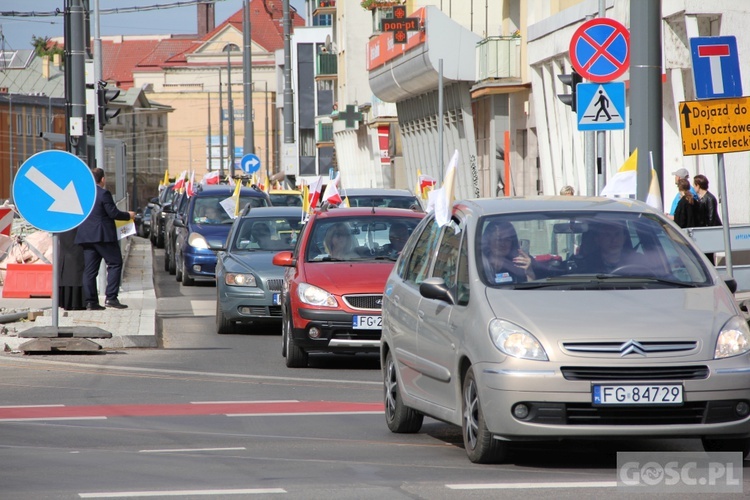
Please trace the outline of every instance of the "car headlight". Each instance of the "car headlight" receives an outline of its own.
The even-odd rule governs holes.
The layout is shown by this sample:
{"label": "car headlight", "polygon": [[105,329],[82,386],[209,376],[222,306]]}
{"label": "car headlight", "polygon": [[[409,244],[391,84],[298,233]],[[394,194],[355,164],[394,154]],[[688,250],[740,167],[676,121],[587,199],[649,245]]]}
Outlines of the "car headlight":
{"label": "car headlight", "polygon": [[193,247],[197,249],[208,249],[209,247],[207,242],[205,238],[201,235],[197,233],[191,233],[188,239],[188,244]]}
{"label": "car headlight", "polygon": [[227,273],[225,276],[225,284],[229,285],[238,286],[253,287],[257,287],[256,280],[255,276],[253,274],[233,273]]}
{"label": "car headlight", "polygon": [[489,328],[490,337],[495,346],[502,352],[515,358],[547,361],[548,358],[540,342],[530,333],[519,326],[507,321],[497,319],[493,319],[490,323]]}
{"label": "car headlight", "polygon": [[336,298],[328,292],[318,287],[305,283],[301,283],[298,288],[298,298],[304,303],[317,306],[330,307],[339,307]]}
{"label": "car headlight", "polygon": [[746,321],[742,317],[735,316],[725,323],[719,334],[716,345],[714,358],[717,359],[735,356],[748,352],[750,349],[750,329]]}

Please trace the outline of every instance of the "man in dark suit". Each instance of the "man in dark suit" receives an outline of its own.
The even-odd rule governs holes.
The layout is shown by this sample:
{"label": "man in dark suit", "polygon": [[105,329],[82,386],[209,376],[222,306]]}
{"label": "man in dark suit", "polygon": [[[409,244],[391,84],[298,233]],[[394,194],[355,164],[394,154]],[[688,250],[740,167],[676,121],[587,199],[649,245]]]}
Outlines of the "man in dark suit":
{"label": "man in dark suit", "polygon": [[107,266],[107,281],[105,306],[121,309],[128,306],[119,302],[118,297],[123,261],[114,220],[133,220],[136,213],[121,211],[116,207],[112,194],[105,187],[106,182],[104,172],[101,168],[96,168],[92,171],[96,184],[96,198],[94,206],[90,214],[78,227],[75,242],[83,247],[84,264],[83,283],[83,294],[87,310],[101,310],[105,308],[99,304],[96,280],[102,258]]}

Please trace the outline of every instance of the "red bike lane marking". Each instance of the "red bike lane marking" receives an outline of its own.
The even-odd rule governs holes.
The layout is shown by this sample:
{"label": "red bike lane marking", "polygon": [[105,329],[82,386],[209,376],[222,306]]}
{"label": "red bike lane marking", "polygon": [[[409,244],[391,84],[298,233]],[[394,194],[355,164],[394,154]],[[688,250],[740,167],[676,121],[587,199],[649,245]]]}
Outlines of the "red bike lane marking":
{"label": "red bike lane marking", "polygon": [[300,414],[371,413],[384,411],[383,403],[359,403],[322,401],[300,402],[271,402],[265,401],[257,403],[248,402],[234,403],[212,403],[208,402],[180,404],[103,405],[91,406],[58,406],[6,407],[0,408],[0,422],[4,420],[97,418],[161,416],[214,415],[241,414],[263,415],[268,414]]}

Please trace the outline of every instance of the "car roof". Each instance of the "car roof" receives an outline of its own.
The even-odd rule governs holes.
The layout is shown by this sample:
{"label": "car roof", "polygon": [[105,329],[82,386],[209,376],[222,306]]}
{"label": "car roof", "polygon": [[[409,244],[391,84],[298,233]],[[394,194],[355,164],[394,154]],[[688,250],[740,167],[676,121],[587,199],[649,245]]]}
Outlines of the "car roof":
{"label": "car roof", "polygon": [[379,196],[392,197],[396,196],[415,197],[417,196],[410,191],[405,189],[377,188],[349,188],[341,190],[341,195],[350,197],[353,196]]}
{"label": "car roof", "polygon": [[295,190],[269,190],[268,194],[276,194],[295,195],[301,195],[301,191]]}
{"label": "car roof", "polygon": [[276,217],[301,217],[302,213],[302,207],[276,206],[270,206],[268,207],[256,207],[249,210],[247,214],[242,216],[242,218]]}
{"label": "car roof", "polygon": [[[208,185],[210,186],[205,186],[195,192],[194,197],[214,196],[223,194],[226,195],[232,195],[236,186],[222,185]],[[242,195],[255,195],[261,197],[265,197],[266,195],[263,191],[250,187],[242,186],[240,193]]]}
{"label": "car roof", "polygon": [[543,211],[580,211],[603,212],[620,212],[641,213],[645,212],[662,214],[645,203],[637,200],[599,197],[565,196],[539,196],[535,197],[485,198],[459,200],[454,203],[454,209],[473,212],[477,216],[502,213],[517,213]]}
{"label": "car roof", "polygon": [[382,207],[355,207],[345,208],[333,208],[316,210],[315,215],[318,218],[358,217],[371,215],[388,216],[412,216],[416,218],[420,218],[424,217],[425,213],[421,211],[416,211],[409,209]]}

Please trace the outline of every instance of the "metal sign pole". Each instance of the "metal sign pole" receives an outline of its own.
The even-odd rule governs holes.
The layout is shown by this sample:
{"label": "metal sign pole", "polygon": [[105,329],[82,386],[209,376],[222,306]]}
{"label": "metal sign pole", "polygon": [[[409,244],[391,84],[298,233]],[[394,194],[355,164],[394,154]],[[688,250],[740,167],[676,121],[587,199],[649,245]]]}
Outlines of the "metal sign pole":
{"label": "metal sign pole", "polygon": [[58,331],[59,321],[59,270],[59,233],[52,233],[53,238],[52,287],[52,326],[55,331]]}
{"label": "metal sign pole", "polygon": [[721,201],[725,255],[725,261],[727,273],[729,277],[733,277],[730,230],[728,211],[726,180],[725,174],[724,157],[724,153],[718,153],[718,168],[719,194]]}

